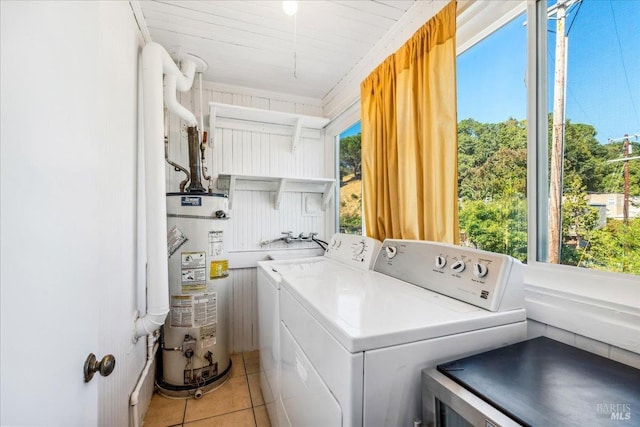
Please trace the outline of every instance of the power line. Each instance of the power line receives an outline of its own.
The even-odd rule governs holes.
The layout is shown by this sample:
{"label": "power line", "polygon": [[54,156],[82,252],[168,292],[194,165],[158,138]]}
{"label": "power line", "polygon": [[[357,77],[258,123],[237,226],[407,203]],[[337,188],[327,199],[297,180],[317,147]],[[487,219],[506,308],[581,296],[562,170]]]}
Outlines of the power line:
{"label": "power line", "polygon": [[586,112],[578,101],[577,97],[576,96],[569,85],[567,85],[567,88],[569,93],[572,97],[575,103],[582,112],[587,120],[589,124],[594,123]]}
{"label": "power line", "polygon": [[[581,7],[583,3],[583,1],[580,1],[578,4],[576,11],[571,22],[567,31],[567,36],[568,36],[574,23],[576,20],[579,13]],[[570,14],[570,10],[566,12]]]}
{"label": "power line", "polygon": [[615,13],[613,7],[612,0],[609,0],[610,6],[612,12],[612,16],[614,24],[614,28],[619,48],[620,55],[621,59],[626,83],[629,93],[629,95],[636,119],[640,125],[640,116],[638,115],[638,111],[635,105],[629,81],[625,62],[619,35],[617,27],[617,23],[615,17]]}

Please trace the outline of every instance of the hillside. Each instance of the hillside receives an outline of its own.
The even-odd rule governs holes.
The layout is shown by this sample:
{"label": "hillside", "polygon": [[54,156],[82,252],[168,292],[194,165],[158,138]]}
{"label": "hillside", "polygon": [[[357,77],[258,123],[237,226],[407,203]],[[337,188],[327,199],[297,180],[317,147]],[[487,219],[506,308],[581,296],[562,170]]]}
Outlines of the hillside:
{"label": "hillside", "polygon": [[[343,229],[345,227],[350,229],[345,231],[358,232],[361,222],[361,216],[362,184],[361,180],[353,180],[340,187],[340,222]],[[344,177],[343,181],[347,181],[353,177],[353,175],[349,175]]]}

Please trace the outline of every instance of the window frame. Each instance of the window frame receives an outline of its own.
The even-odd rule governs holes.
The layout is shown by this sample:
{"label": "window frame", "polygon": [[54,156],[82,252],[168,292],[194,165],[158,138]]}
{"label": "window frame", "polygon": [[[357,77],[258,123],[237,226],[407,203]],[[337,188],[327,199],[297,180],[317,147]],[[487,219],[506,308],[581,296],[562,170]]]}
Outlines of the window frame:
{"label": "window frame", "polygon": [[[335,202],[334,217],[334,232],[340,233],[340,134],[353,126],[361,120],[361,112],[360,97],[355,101],[341,113],[327,126],[326,133],[332,141],[333,145],[334,162],[334,176],[336,180],[334,198]],[[366,237],[366,228],[364,214],[362,216],[362,235]]]}

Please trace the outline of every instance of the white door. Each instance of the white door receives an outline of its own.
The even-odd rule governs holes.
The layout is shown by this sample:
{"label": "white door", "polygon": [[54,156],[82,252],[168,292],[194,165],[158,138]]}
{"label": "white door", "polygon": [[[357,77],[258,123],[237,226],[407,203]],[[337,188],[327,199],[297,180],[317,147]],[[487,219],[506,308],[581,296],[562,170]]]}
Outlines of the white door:
{"label": "white door", "polygon": [[[1,266],[0,425],[65,425],[72,426],[127,425],[127,395],[140,370],[129,371],[128,352],[140,358],[130,339],[135,288],[135,174],[137,47],[122,43],[123,38],[132,38],[131,13],[127,2],[0,2],[1,150],[0,208]],[[100,359],[109,351],[117,357],[114,374],[84,383],[83,365],[90,352]],[[114,28],[113,39],[107,38],[109,26]],[[127,26],[124,36],[118,31]]]}

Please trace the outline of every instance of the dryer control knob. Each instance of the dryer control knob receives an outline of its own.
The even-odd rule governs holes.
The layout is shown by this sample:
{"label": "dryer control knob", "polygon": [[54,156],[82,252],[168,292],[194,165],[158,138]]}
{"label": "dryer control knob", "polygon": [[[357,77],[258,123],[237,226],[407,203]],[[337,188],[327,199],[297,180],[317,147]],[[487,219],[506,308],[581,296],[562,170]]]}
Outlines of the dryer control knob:
{"label": "dryer control knob", "polygon": [[478,278],[482,278],[486,276],[488,272],[488,268],[485,264],[479,263],[475,263],[474,266],[473,274]]}
{"label": "dryer control knob", "polygon": [[435,267],[439,269],[441,269],[445,267],[446,265],[446,259],[444,256],[440,255],[439,255],[435,257]]}
{"label": "dryer control knob", "polygon": [[397,254],[397,248],[394,246],[386,246],[385,248],[385,252],[387,256],[388,259],[393,259]]}
{"label": "dryer control knob", "polygon": [[452,264],[451,268],[454,272],[459,273],[463,272],[465,269],[465,265],[464,261],[460,260],[458,260]]}

